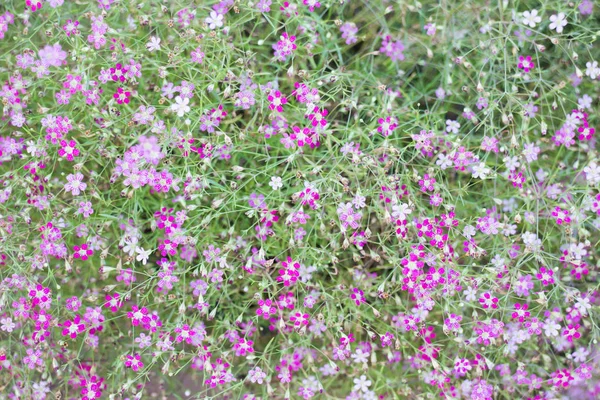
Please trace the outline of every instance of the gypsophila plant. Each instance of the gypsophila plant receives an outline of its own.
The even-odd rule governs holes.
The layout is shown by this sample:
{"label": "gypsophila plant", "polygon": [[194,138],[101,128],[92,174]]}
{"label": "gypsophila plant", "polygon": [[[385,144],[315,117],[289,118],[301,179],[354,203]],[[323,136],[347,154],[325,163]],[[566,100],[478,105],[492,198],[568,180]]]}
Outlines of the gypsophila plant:
{"label": "gypsophila plant", "polygon": [[0,3],[0,81],[0,399],[138,400],[143,399],[476,399],[600,399],[600,285],[600,162],[597,129],[600,122],[600,10],[593,0],[556,1],[240,0],[5,0]]}

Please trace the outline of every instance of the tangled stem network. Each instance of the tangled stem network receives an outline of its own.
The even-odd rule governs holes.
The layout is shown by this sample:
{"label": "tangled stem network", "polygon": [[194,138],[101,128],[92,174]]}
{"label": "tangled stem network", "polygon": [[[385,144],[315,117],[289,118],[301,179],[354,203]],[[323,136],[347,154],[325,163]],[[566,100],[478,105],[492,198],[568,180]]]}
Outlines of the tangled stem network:
{"label": "tangled stem network", "polygon": [[600,83],[600,10],[592,0],[526,2],[346,0],[161,1],[99,0],[7,0],[0,3],[1,96],[0,143],[0,399],[349,399],[600,399],[599,323],[600,165],[597,136]]}

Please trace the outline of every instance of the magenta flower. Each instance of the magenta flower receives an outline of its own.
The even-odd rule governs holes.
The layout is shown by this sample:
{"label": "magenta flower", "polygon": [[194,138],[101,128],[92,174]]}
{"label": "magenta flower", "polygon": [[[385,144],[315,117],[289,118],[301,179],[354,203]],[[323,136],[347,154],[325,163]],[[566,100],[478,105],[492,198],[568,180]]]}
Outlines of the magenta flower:
{"label": "magenta flower", "polygon": [[271,315],[275,315],[277,310],[273,305],[273,303],[270,299],[264,300],[260,299],[262,300],[258,300],[258,309],[256,310],[256,314],[263,317],[266,321],[267,320],[269,319]]}
{"label": "magenta flower", "polygon": [[84,261],[86,260],[94,254],[93,250],[89,247],[87,243],[85,243],[80,246],[75,245],[73,248],[74,254],[74,258],[83,260]]}
{"label": "magenta flower", "polygon": [[518,68],[523,69],[525,73],[527,73],[534,68],[534,64],[531,56],[520,56],[519,59]]}
{"label": "magenta flower", "polygon": [[520,323],[521,322],[522,322],[531,315],[529,311],[527,311],[528,307],[529,307],[528,304],[524,304],[516,303],[514,306],[515,310],[512,314],[512,319],[518,319]]}
{"label": "magenta flower", "polygon": [[304,325],[304,326],[308,324],[309,318],[309,314],[307,313],[296,312],[290,317],[290,321],[294,323],[294,327],[298,328]]}
{"label": "magenta flower", "polygon": [[280,91],[273,91],[269,94],[268,99],[270,103],[269,108],[272,110],[276,110],[281,113],[282,111],[283,113],[283,104],[284,106],[287,102],[287,98],[286,97],[282,95]]}
{"label": "magenta flower", "polygon": [[537,279],[541,281],[544,286],[551,285],[549,284],[554,284],[554,271],[545,267],[541,266],[539,270],[538,274],[536,274]]}
{"label": "magenta flower", "polygon": [[565,330],[563,331],[563,335],[569,342],[573,342],[573,339],[577,339],[581,337],[581,333],[577,331],[580,329],[580,324],[569,324]]}
{"label": "magenta flower", "polygon": [[480,297],[479,302],[484,309],[487,309],[491,307],[491,308],[496,309],[498,308],[498,301],[499,301],[497,297],[493,297],[489,292],[486,292]]}
{"label": "magenta flower", "polygon": [[37,11],[42,8],[42,2],[34,0],[26,0],[25,5],[26,3],[26,7],[27,7],[33,12]]}
{"label": "magenta flower", "polygon": [[236,356],[245,356],[248,354],[254,353],[253,343],[255,343],[253,341],[244,339],[245,338],[238,338],[237,341],[233,347]]}
{"label": "magenta flower", "polygon": [[123,304],[121,300],[118,298],[120,297],[118,293],[113,293],[115,294],[107,294],[105,297],[106,302],[103,307],[109,308],[113,313],[117,312],[119,308],[121,308]]}
{"label": "magenta flower", "polygon": [[559,388],[566,388],[569,386],[570,382],[574,380],[574,378],[571,374],[567,369],[563,369],[561,370],[559,369],[552,374],[552,381],[555,386]]}
{"label": "magenta flower", "polygon": [[149,322],[150,318],[148,316],[148,311],[146,307],[139,308],[136,304],[132,305],[132,311],[131,311],[127,313],[127,317],[131,319],[132,321],[133,326],[137,326],[141,323],[145,323]]}
{"label": "magenta flower", "polygon": [[134,371],[136,372],[144,367],[144,365],[139,354],[136,353],[135,355],[127,355],[124,364],[126,368],[130,368]]}
{"label": "magenta flower", "polygon": [[305,5],[309,7],[310,12],[312,12],[316,9],[314,8],[320,8],[321,4],[318,0],[304,0],[303,3]]}
{"label": "magenta flower", "polygon": [[366,299],[363,291],[357,288],[353,288],[353,292],[350,296],[351,298],[356,304],[358,307],[361,304],[366,302]]}
{"label": "magenta flower", "polygon": [[551,213],[554,218],[555,218],[558,225],[566,224],[570,224],[571,220],[569,211],[568,210],[564,210],[557,206]]}
{"label": "magenta flower", "polygon": [[308,117],[314,127],[319,126],[324,127],[327,125],[327,121],[325,118],[328,114],[328,110],[326,109],[322,109],[322,110],[317,107],[315,107],[312,112]]}
{"label": "magenta flower", "polygon": [[118,104],[124,104],[122,103],[128,104],[130,101],[131,92],[127,91],[124,91],[124,89],[120,87],[119,87],[116,92],[113,96],[116,100]]}
{"label": "magenta flower", "polygon": [[79,30],[77,28],[79,24],[79,21],[75,20],[75,21],[68,19],[63,27],[63,29],[67,35],[68,36],[75,35],[79,34]]}
{"label": "magenta flower", "polygon": [[69,161],[73,161],[75,156],[79,156],[80,152],[76,147],[76,143],[73,139],[67,142],[66,140],[62,140],[61,139],[60,144],[62,146],[58,151],[59,156],[64,157]]}
{"label": "magenta flower", "polygon": [[282,269],[279,270],[279,275],[277,278],[277,282],[283,282],[285,287],[292,285],[297,281],[299,274],[298,270],[300,269],[300,263],[293,261],[291,257],[287,257],[287,260],[281,262]]}
{"label": "magenta flower", "polygon": [[85,324],[81,321],[81,317],[77,314],[74,319],[65,321],[62,325],[63,326],[62,335],[64,336],[68,336],[72,339],[75,339],[79,333],[85,332]]}

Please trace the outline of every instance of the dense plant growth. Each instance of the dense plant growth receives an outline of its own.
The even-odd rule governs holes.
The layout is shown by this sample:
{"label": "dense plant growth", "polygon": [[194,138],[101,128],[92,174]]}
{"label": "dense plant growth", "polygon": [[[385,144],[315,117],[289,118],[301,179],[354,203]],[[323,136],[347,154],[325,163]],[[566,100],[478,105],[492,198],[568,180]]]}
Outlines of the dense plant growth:
{"label": "dense plant growth", "polygon": [[252,1],[6,0],[0,4],[1,93],[3,114],[0,123],[0,399],[424,399],[596,399],[600,397],[599,325],[600,164],[597,137],[600,84],[600,11],[593,1],[507,1],[264,0]]}

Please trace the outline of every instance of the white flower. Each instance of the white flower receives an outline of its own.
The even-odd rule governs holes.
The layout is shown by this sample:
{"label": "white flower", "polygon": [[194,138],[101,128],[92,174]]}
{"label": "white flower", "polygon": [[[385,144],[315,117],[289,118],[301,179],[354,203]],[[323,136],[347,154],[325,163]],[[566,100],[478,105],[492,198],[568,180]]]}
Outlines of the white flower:
{"label": "white flower", "polygon": [[529,249],[533,251],[537,251],[541,248],[542,242],[538,237],[537,234],[533,233],[527,231],[527,232],[523,233],[522,236],[523,242]]}
{"label": "white flower", "polygon": [[545,335],[549,337],[554,337],[558,336],[560,328],[562,327],[555,321],[550,319],[543,325]]}
{"label": "white flower", "polygon": [[598,62],[593,60],[591,62],[587,62],[586,65],[586,76],[590,77],[590,79],[595,80],[599,75],[600,77],[600,69],[598,66]]}
{"label": "white flower", "polygon": [[277,176],[273,176],[270,181],[269,184],[269,186],[271,186],[273,190],[278,190],[283,186],[282,179],[281,177]]}
{"label": "white flower", "polygon": [[367,363],[368,361],[369,353],[365,352],[364,353],[362,349],[357,349],[355,353],[351,355],[351,358],[357,363]]}
{"label": "white flower", "polygon": [[458,121],[448,120],[446,122],[447,127],[446,128],[446,132],[451,133],[457,134],[461,125],[460,124]]}
{"label": "white flower", "polygon": [[463,234],[467,239],[471,239],[476,233],[476,229],[472,225],[468,225],[463,228]]}
{"label": "white flower", "polygon": [[146,45],[147,49],[151,52],[155,51],[160,50],[160,45],[161,39],[153,36],[154,37],[151,37],[149,42]]}
{"label": "white flower", "polygon": [[218,27],[222,27],[223,25],[223,15],[219,14],[215,11],[210,11],[210,16],[205,19],[205,21],[209,26],[210,29],[214,29]]}
{"label": "white flower", "polygon": [[558,33],[562,32],[564,27],[567,25],[567,21],[564,12],[563,14],[562,12],[557,15],[552,15],[550,18],[551,24],[549,25],[549,29],[554,30]]}
{"label": "white flower", "polygon": [[136,260],[139,261],[141,261],[143,265],[146,265],[148,259],[151,253],[151,250],[146,250],[140,247],[136,247],[136,250],[135,250],[138,254],[138,256],[136,256]]}
{"label": "white flower", "polygon": [[366,198],[363,196],[357,193],[353,199],[352,202],[354,206],[358,209],[360,209],[366,207],[366,201],[365,203]]}
{"label": "white flower", "polygon": [[404,220],[406,219],[407,215],[411,214],[412,212],[408,204],[402,203],[400,204],[394,205],[392,208],[392,216],[397,219]]}
{"label": "white flower", "polygon": [[520,162],[519,162],[517,157],[516,156],[510,157],[508,156],[503,158],[503,162],[504,162],[506,167],[511,171],[515,170],[520,166]]}
{"label": "white flower", "polygon": [[580,260],[587,255],[587,251],[585,248],[585,244],[583,243],[571,243],[568,250],[570,255],[576,259],[574,260]]}
{"label": "white flower", "polygon": [[373,391],[372,390],[368,390],[364,392],[362,399],[365,400],[377,400],[378,398],[377,394]]}
{"label": "white flower", "polygon": [[7,317],[0,320],[0,325],[1,323],[0,329],[3,331],[9,332],[9,333],[13,331],[16,326],[15,322],[14,324],[11,318]]}
{"label": "white flower", "polygon": [[477,289],[476,289],[473,287],[469,287],[463,292],[465,295],[465,300],[470,301],[475,301],[477,298]]}
{"label": "white flower", "polygon": [[538,11],[535,9],[532,10],[523,12],[523,16],[522,23],[532,28],[535,28],[537,24],[541,22],[541,18],[542,17],[538,16]]}
{"label": "white flower", "polygon": [[542,182],[546,179],[548,175],[544,170],[540,168],[536,173],[536,177],[538,180],[538,181]]}
{"label": "white flower", "polygon": [[134,253],[139,239],[138,238],[134,236],[130,237],[128,236],[125,240],[125,245],[122,250],[130,256],[133,256]]}
{"label": "white flower", "polygon": [[576,304],[575,303],[575,308],[577,308],[581,314],[581,315],[585,316],[588,314],[588,310],[592,308],[589,298],[585,298],[579,297]]}
{"label": "white flower", "polygon": [[584,168],[583,171],[586,175],[587,183],[590,185],[595,185],[599,183],[600,183],[600,167],[596,162],[592,161],[589,165]]}
{"label": "white flower", "polygon": [[355,384],[353,388],[353,391],[359,392],[357,391],[367,392],[372,383],[365,375],[361,375],[360,378],[354,378],[353,381]]}
{"label": "white flower", "polygon": [[449,167],[453,164],[452,158],[442,153],[440,153],[436,162],[436,165],[440,166],[441,169],[444,170]]}
{"label": "white flower", "polygon": [[171,105],[171,110],[177,113],[178,116],[180,117],[184,116],[184,114],[190,111],[190,107],[188,106],[189,102],[189,98],[183,98],[180,96],[176,96],[175,101],[176,103]]}
{"label": "white flower", "polygon": [[473,169],[473,177],[475,178],[486,179],[487,175],[492,171],[488,168],[487,168],[484,162],[482,162],[472,167],[474,168]]}
{"label": "white flower", "polygon": [[576,362],[581,363],[585,362],[589,354],[589,352],[586,348],[582,347],[579,347],[576,351],[572,353],[571,358]]}
{"label": "white flower", "polygon": [[578,104],[580,108],[587,109],[591,109],[593,99],[588,94],[584,94],[583,96],[578,99]]}

